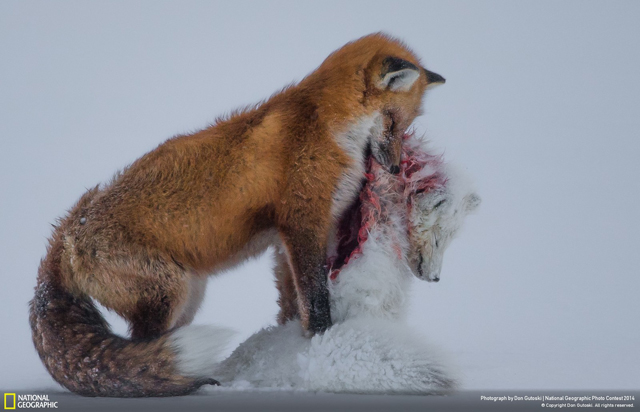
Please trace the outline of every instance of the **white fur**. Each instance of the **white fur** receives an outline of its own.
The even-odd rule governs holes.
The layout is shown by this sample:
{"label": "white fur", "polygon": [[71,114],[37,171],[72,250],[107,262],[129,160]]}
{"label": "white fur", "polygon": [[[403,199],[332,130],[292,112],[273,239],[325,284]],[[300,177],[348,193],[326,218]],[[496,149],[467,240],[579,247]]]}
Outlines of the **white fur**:
{"label": "white fur", "polygon": [[356,124],[351,127],[344,133],[340,134],[336,137],[336,141],[341,148],[351,160],[351,164],[340,178],[337,186],[332,196],[333,202],[331,212],[333,218],[337,222],[345,211],[357,197],[360,190],[365,170],[365,150],[372,138],[382,135],[382,116],[377,112],[372,115],[361,118]]}
{"label": "white fur", "polygon": [[445,392],[454,387],[456,382],[438,350],[426,344],[422,338],[409,331],[406,326],[396,321],[365,317],[351,319],[333,326],[322,335],[317,335],[310,339],[304,337],[300,323],[295,320],[284,325],[269,327],[253,335],[216,369],[214,376],[221,382],[224,388],[243,390],[250,389],[289,389],[343,393],[377,393],[430,394]]}
{"label": "white fur", "polygon": [[200,377],[211,377],[211,373],[216,364],[221,360],[219,354],[223,353],[235,332],[227,328],[204,325],[189,325],[177,329],[171,335],[169,343],[173,348],[176,354],[176,363],[179,373],[185,376]]}
{"label": "white fur", "polygon": [[298,363],[303,372],[303,380],[312,390],[332,392],[429,394],[442,392],[456,386],[448,367],[444,364],[442,355],[434,348],[426,344],[421,337],[409,331],[407,327],[398,321],[364,317],[350,319],[330,329],[323,335],[314,336],[306,357],[302,354],[298,356]]}
{"label": "white fur", "polygon": [[348,265],[342,269],[336,280],[329,284],[331,300],[331,313],[333,322],[338,323],[351,319],[362,317],[370,317],[378,319],[401,319],[404,315],[409,294],[409,287],[413,276],[405,261],[393,252],[392,241],[389,237],[375,236],[381,231],[371,232],[369,239],[364,243],[362,256],[350,261]]}

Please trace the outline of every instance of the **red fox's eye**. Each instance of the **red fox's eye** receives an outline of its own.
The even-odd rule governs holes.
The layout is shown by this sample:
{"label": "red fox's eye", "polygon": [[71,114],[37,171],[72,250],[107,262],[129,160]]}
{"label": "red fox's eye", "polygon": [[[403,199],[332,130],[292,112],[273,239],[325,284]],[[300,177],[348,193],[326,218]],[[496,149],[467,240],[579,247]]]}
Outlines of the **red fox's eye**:
{"label": "red fox's eye", "polygon": [[446,201],[446,199],[443,199],[440,201],[435,205],[434,204],[434,209],[436,209],[443,205]]}

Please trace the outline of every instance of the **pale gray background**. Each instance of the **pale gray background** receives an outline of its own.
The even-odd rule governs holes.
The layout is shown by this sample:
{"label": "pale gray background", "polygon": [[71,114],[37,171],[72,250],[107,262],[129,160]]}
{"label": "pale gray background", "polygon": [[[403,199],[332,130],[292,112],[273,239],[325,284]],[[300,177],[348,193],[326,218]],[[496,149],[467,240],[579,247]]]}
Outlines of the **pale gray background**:
{"label": "pale gray background", "polygon": [[[229,110],[258,101],[316,68],[330,52],[363,35],[382,30],[404,39],[431,69],[446,77],[448,83],[427,95],[426,114],[415,123],[449,159],[467,168],[485,202],[447,253],[440,284],[415,283],[409,322],[448,353],[464,375],[468,389],[640,389],[639,268],[640,220],[637,213],[640,196],[640,2],[625,1],[431,1],[205,2],[205,1],[48,2],[2,1],[0,5],[0,303],[0,388],[13,389],[55,387],[32,346],[26,311],[51,225],[85,191],[173,135],[198,130]],[[269,256],[210,281],[206,301],[195,322],[229,325],[240,332],[236,343],[273,321],[277,310]]]}

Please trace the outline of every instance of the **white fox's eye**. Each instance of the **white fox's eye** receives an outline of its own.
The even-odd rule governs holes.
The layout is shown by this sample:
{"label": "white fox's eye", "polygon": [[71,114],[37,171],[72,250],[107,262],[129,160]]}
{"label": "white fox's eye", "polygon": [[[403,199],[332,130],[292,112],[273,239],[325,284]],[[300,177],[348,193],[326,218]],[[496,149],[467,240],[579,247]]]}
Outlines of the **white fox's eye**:
{"label": "white fox's eye", "polygon": [[441,195],[439,195],[429,200],[429,210],[434,211],[442,211],[446,209],[450,203],[450,202],[447,196]]}
{"label": "white fox's eye", "polygon": [[445,204],[447,200],[446,199],[442,199],[438,201],[433,207],[434,210],[437,209]]}

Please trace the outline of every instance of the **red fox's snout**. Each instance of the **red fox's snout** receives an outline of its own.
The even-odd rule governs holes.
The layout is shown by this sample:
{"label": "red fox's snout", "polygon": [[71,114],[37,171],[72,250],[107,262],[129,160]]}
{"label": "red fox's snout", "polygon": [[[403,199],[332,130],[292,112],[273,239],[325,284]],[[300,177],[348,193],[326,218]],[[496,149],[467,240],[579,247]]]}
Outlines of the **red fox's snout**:
{"label": "red fox's snout", "polygon": [[[400,172],[400,166],[402,151],[402,145],[403,135],[398,135],[398,130],[394,130],[394,123],[391,116],[387,115],[385,117],[385,125],[384,129],[381,141],[375,142],[372,146],[372,153],[378,162],[386,168],[390,173],[395,175]],[[390,121],[390,126],[386,125]]]}

